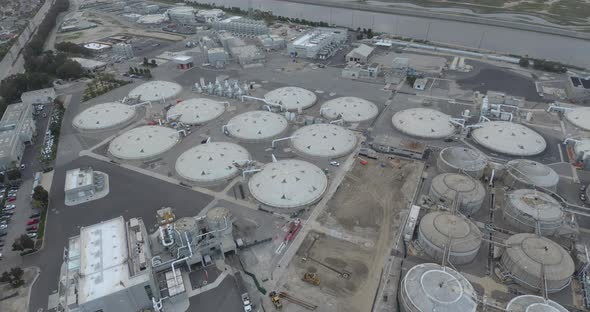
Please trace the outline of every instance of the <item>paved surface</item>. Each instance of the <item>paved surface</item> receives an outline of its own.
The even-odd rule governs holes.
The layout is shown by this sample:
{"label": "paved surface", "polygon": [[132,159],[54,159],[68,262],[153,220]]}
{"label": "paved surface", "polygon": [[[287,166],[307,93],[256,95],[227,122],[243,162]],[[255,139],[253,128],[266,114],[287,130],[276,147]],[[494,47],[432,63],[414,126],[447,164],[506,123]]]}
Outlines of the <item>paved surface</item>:
{"label": "paved surface", "polygon": [[213,312],[238,312],[243,310],[238,286],[234,277],[229,274],[221,283],[218,287],[211,290],[190,298],[189,300],[190,306],[187,312],[198,312],[202,311]]}

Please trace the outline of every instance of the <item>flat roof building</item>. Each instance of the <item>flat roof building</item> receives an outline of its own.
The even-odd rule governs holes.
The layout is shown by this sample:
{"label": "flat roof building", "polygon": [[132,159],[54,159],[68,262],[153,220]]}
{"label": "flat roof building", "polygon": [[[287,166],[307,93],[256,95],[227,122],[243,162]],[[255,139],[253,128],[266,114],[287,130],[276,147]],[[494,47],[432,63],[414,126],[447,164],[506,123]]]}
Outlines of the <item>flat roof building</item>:
{"label": "flat roof building", "polygon": [[30,144],[36,129],[35,122],[32,117],[32,112],[33,106],[25,103],[8,105],[4,114],[0,120],[0,168],[6,169],[19,166],[25,149],[25,145]]}
{"label": "flat roof building", "polygon": [[316,28],[293,40],[287,46],[288,53],[292,56],[296,56],[313,59],[326,59],[333,55],[343,43],[347,41],[348,34],[347,30],[343,28]]}
{"label": "flat roof building", "polygon": [[52,104],[56,97],[55,88],[46,88],[44,89],[35,90],[22,93],[21,98],[22,103],[29,104]]}
{"label": "flat roof building", "polygon": [[72,60],[79,63],[82,67],[84,71],[88,72],[92,72],[101,71],[105,69],[106,69],[107,64],[103,62],[90,59],[75,57],[71,58],[71,60]]}
{"label": "flat roof building", "polygon": [[99,199],[107,195],[109,190],[108,176],[102,172],[94,171],[90,166],[85,168],[79,168],[66,171],[66,174],[64,190],[65,194],[65,204],[71,206],[87,201]]}
{"label": "flat roof building", "polygon": [[345,58],[347,62],[352,62],[367,63],[369,58],[372,54],[374,52],[374,48],[364,44],[362,44],[352,50],[347,54]]}

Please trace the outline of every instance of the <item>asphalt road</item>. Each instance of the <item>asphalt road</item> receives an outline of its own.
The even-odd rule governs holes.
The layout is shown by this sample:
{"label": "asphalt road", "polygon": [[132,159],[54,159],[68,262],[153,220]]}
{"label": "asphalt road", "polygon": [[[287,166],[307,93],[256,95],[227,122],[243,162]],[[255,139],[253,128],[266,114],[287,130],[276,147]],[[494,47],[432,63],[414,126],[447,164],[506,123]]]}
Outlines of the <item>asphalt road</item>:
{"label": "asphalt road", "polygon": [[[41,274],[33,288],[29,310],[35,312],[40,308],[46,309],[49,295],[57,291],[58,279],[62,258],[63,250],[69,237],[78,235],[80,227],[89,225],[120,216],[126,219],[133,217],[142,217],[148,229],[153,229],[156,222],[155,211],[164,206],[174,207],[176,215],[180,217],[196,215],[211,201],[212,197],[172,184],[125,169],[113,164],[103,162],[87,157],[82,157],[56,168],[50,195],[50,210],[48,217],[45,246],[41,252],[24,258],[25,266],[37,266],[41,268]],[[90,166],[97,170],[108,174],[110,181],[110,193],[105,198],[72,207],[64,206],[64,192],[65,172],[70,169],[78,168],[83,166]]]}
{"label": "asphalt road", "polygon": [[193,297],[189,298],[190,306],[187,312],[198,312],[202,311],[213,312],[236,312],[243,311],[240,294],[238,292],[238,288],[237,283],[234,277],[229,274],[219,285],[218,287]]}

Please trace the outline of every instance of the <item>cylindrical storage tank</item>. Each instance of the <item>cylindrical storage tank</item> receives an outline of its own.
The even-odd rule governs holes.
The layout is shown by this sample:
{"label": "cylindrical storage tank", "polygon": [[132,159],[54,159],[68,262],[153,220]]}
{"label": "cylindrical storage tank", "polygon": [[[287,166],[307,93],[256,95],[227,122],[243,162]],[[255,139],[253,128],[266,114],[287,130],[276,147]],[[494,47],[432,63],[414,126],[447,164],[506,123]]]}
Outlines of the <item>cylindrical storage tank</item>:
{"label": "cylindrical storage tank", "polygon": [[555,301],[543,298],[544,297],[533,295],[522,295],[512,299],[507,305],[506,310],[508,312],[568,312],[568,310]]}
{"label": "cylindrical storage tank", "polygon": [[437,160],[437,166],[440,171],[450,173],[463,173],[471,176],[477,179],[481,178],[487,165],[487,159],[485,155],[478,151],[470,148],[456,146],[454,147],[449,147],[445,148],[441,151]]}
{"label": "cylindrical storage tank", "polygon": [[301,128],[297,130],[292,134],[291,145],[298,154],[308,157],[319,158],[337,158],[349,154],[355,148],[357,141],[357,137],[353,132],[343,127],[331,124],[313,124]]}
{"label": "cylindrical storage tank", "polygon": [[557,189],[557,185],[559,181],[559,176],[553,169],[545,165],[535,161],[523,159],[516,159],[508,162],[505,166],[506,169],[504,175],[504,184],[515,189],[524,188],[528,188],[532,186],[542,187],[554,191]]}
{"label": "cylindrical storage tank", "polygon": [[435,177],[432,181],[429,194],[431,198],[440,202],[446,204],[450,207],[454,201],[457,194],[459,202],[458,208],[463,214],[470,215],[476,212],[480,209],[485,197],[486,193],[485,189],[481,182],[467,175],[452,173],[444,173]]}
{"label": "cylindrical storage tank", "polygon": [[403,133],[413,137],[428,139],[441,139],[453,135],[455,131],[455,127],[451,122],[451,116],[434,109],[426,108],[412,108],[400,111],[394,114],[392,121],[393,126],[398,130]]}
{"label": "cylindrical storage tank", "polygon": [[506,121],[491,121],[478,124],[479,128],[477,128],[471,132],[472,139],[482,146],[492,151],[508,155],[517,156],[532,156],[537,155],[543,152],[547,145],[546,140],[537,132],[523,125]]}
{"label": "cylindrical storage tank", "polygon": [[504,219],[519,232],[524,232],[535,233],[538,224],[541,235],[547,236],[556,234],[562,224],[564,217],[564,213],[559,202],[548,194],[532,189],[520,189],[506,193],[505,198],[505,205],[503,211]]}
{"label": "cylindrical storage tank", "polygon": [[210,231],[221,231],[217,233],[222,235],[226,234],[231,234],[232,230],[231,217],[229,209],[224,207],[214,207],[207,212],[206,217],[206,222]]}
{"label": "cylindrical storage tank", "polygon": [[450,244],[450,262],[455,265],[466,264],[472,262],[478,254],[482,240],[482,234],[475,224],[461,214],[455,215],[445,211],[437,211],[426,214],[420,221],[418,236],[418,242],[424,251],[428,255],[438,262],[442,261],[446,244]]}
{"label": "cylindrical storage tank", "polygon": [[536,291],[541,291],[543,282],[542,275],[543,270],[545,279],[547,292],[551,293],[559,291],[566,287],[570,284],[572,276],[574,272],[574,263],[571,257],[565,249],[550,239],[529,233],[521,233],[509,237],[505,242],[505,249],[500,262],[505,275],[512,278],[517,283],[523,287]]}
{"label": "cylindrical storage tank", "polygon": [[441,265],[433,263],[427,263],[414,266],[408,271],[402,281],[400,289],[400,304],[402,312],[475,312],[477,307],[477,295],[473,287],[469,281],[458,272],[448,267],[442,267]]}
{"label": "cylindrical storage tank", "polygon": [[269,141],[280,136],[282,134],[286,132],[288,125],[287,119],[281,115],[266,111],[250,111],[238,115],[230,119],[227,125],[224,126],[224,131],[226,134],[236,138],[241,141],[248,142],[258,142]]}

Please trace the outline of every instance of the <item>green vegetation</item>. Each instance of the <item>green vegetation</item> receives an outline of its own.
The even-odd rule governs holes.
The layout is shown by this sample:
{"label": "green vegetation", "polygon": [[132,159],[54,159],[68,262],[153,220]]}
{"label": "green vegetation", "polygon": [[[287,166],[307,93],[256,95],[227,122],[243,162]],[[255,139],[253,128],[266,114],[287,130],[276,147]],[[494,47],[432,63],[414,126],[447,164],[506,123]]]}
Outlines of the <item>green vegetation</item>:
{"label": "green vegetation", "polygon": [[92,51],[89,49],[71,42],[65,41],[66,42],[57,43],[55,47],[57,51],[63,52],[69,54],[85,56],[89,56],[92,55]]}
{"label": "green vegetation", "polygon": [[47,215],[47,211],[49,196],[48,192],[40,185],[35,187],[34,192],[32,197],[34,202],[38,202],[41,207],[41,214],[38,225],[37,232],[37,237],[36,248],[40,248],[42,244],[44,236],[44,229]]}
{"label": "green vegetation", "polygon": [[[93,98],[108,92],[114,89],[127,84],[131,81],[121,80],[115,79],[112,74],[99,74],[88,84],[86,89],[84,92],[83,101],[87,101]],[[150,75],[151,78],[151,72]]]}
{"label": "green vegetation", "polygon": [[24,285],[23,274],[24,276],[24,270],[19,267],[16,267],[11,269],[8,271],[3,272],[0,278],[0,282],[2,282],[9,283],[13,288],[17,288]]}
{"label": "green vegetation", "polygon": [[29,237],[25,234],[20,235],[22,236],[16,238],[12,245],[12,250],[15,251],[23,251],[27,250],[34,249],[35,245],[35,242]]}

